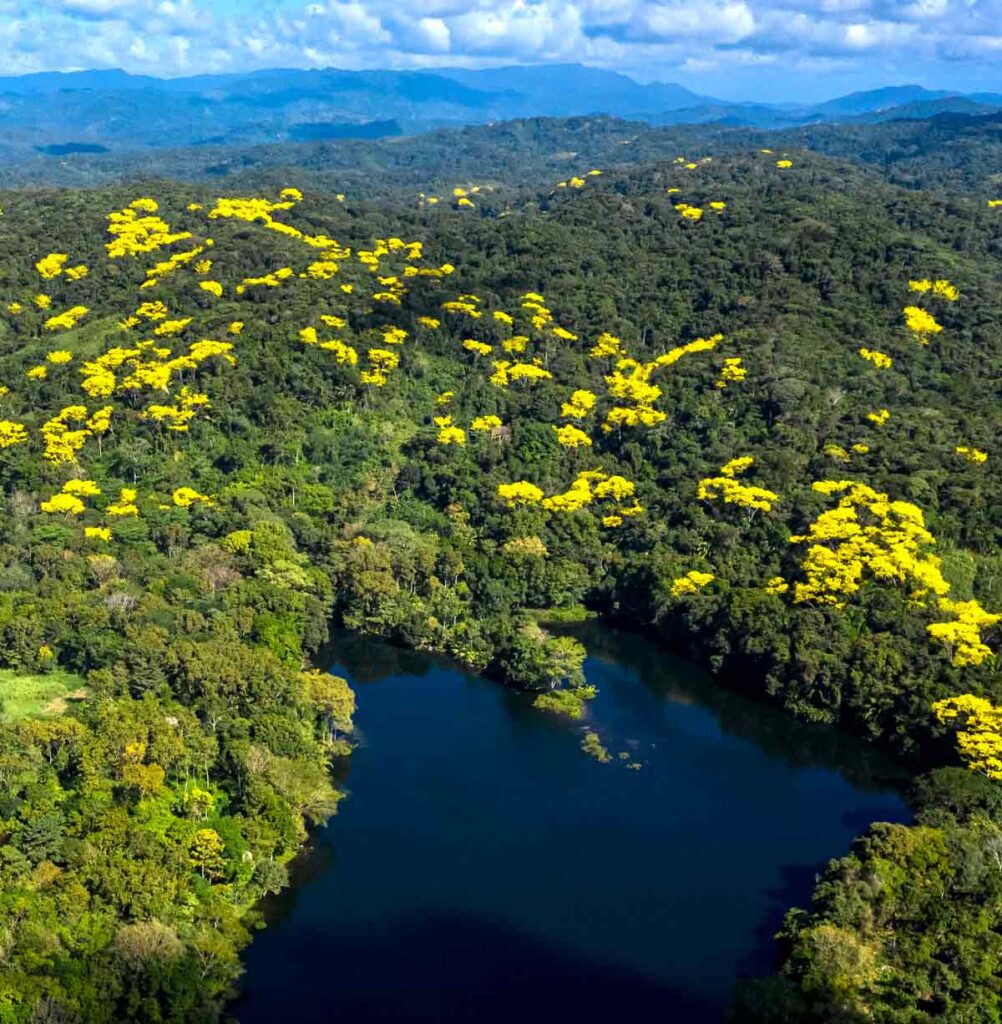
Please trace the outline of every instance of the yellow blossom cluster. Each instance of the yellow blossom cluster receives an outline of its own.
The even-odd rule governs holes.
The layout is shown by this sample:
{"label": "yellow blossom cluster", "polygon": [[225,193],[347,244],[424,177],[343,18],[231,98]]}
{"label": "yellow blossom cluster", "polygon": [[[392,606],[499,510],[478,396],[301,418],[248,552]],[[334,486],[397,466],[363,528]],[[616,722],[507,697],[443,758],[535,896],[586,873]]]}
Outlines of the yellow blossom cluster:
{"label": "yellow blossom cluster", "polygon": [[70,308],[60,314],[48,318],[43,325],[45,330],[52,331],[70,329],[74,327],[77,323],[89,310],[86,306],[78,305]]}
{"label": "yellow blossom cluster", "polygon": [[439,428],[437,438],[438,443],[444,445],[465,445],[467,440],[465,430],[455,425],[450,415],[433,418],[435,425]]}
{"label": "yellow blossom cluster", "polygon": [[138,516],[139,510],[136,501],[138,491],[133,488],[120,488],[119,497],[117,501],[107,506],[105,513],[110,516],[121,518]]}
{"label": "yellow blossom cluster", "polygon": [[988,457],[987,453],[979,449],[967,446],[956,446],[955,452],[964,457],[966,461],[976,464],[987,462]]}
{"label": "yellow blossom cluster", "polygon": [[399,367],[400,357],[395,351],[374,348],[368,350],[369,369],[360,372],[360,379],[363,384],[379,387],[385,386],[388,380],[388,372]]}
{"label": "yellow blossom cluster", "polygon": [[621,339],[605,331],[596,340],[595,344],[589,351],[589,356],[593,358],[624,358],[627,354],[623,346]]}
{"label": "yellow blossom cluster", "polygon": [[752,517],[759,511],[770,511],[775,503],[780,500],[779,495],[771,490],[740,482],[737,477],[742,475],[755,463],[752,456],[743,456],[731,460],[720,468],[720,476],[704,478],[697,484],[697,496],[699,500],[708,501],[722,500],[726,504],[733,504],[748,511]]}
{"label": "yellow blossom cluster", "polygon": [[[76,456],[90,437],[103,434],[109,429],[113,407],[107,407],[98,410],[88,419],[87,408],[81,404],[62,408],[57,414],[44,423],[40,429],[44,445],[44,458],[48,461],[57,464],[73,464],[76,460]],[[71,429],[69,424],[84,424],[76,429]]]}
{"label": "yellow blossom cluster", "polygon": [[187,386],[183,386],[177,396],[176,402],[172,405],[152,404],[145,409],[143,417],[165,425],[166,429],[175,432],[188,432],[190,421],[196,416],[196,410],[210,408],[211,404],[207,395],[191,391]]}
{"label": "yellow blossom cluster", "polygon": [[928,294],[952,302],[957,301],[960,296],[959,290],[947,280],[943,279],[935,280],[923,279],[919,280],[909,280],[908,287],[910,291]]}
{"label": "yellow blossom cluster", "polygon": [[282,282],[294,277],[294,271],[288,267],[283,267],[273,272],[257,277],[246,277],[237,285],[235,290],[237,294],[243,294],[247,288],[253,286],[276,287],[280,286]]}
{"label": "yellow blossom cluster", "polygon": [[64,253],[50,253],[35,263],[35,267],[41,277],[46,280],[49,280],[57,277],[63,273],[65,263],[68,261],[68,254]]}
{"label": "yellow blossom cluster", "polygon": [[[339,339],[332,339],[320,342],[316,328],[309,326],[300,330],[299,335],[300,339],[304,344],[313,345],[322,350],[331,352],[338,364],[356,366],[358,361],[357,350]],[[320,316],[326,324],[344,326],[345,321],[340,318],[331,316]]]}
{"label": "yellow blossom cluster", "polygon": [[558,426],[554,425],[553,428],[556,432],[558,442],[561,446],[570,448],[585,447],[591,447],[593,442],[587,433],[572,424],[567,424],[562,426]]}
{"label": "yellow blossom cluster", "polygon": [[[198,245],[191,249],[171,255],[167,260],[159,262],[145,272],[146,279],[139,287],[144,289],[153,287],[182,267],[196,259],[204,250],[204,246]],[[207,240],[205,245],[212,245],[211,240]]]}
{"label": "yellow blossom cluster", "polygon": [[868,576],[885,583],[896,583],[907,586],[909,599],[916,602],[926,601],[931,595],[944,597],[950,589],[940,570],[940,560],[929,551],[936,541],[926,527],[921,509],[909,502],[895,501],[864,484],[850,480],[814,482],[811,489],[826,496],[839,495],[838,506],[822,513],[812,522],[806,534],[791,536],[791,543],[809,545],[803,564],[806,580],[795,585],[795,601],[826,604],[842,608],[850,596],[858,591]]}
{"label": "yellow blossom cluster", "polygon": [[754,458],[750,456],[741,456],[730,460],[726,464],[719,469],[722,476],[733,478],[742,475],[754,464]]}
{"label": "yellow blossom cluster", "polygon": [[[408,242],[395,236],[387,239],[376,239],[372,249],[357,251],[358,259],[372,274],[380,273],[382,259],[394,253],[404,253],[406,261],[416,261],[422,257],[422,243],[418,241]],[[427,268],[425,272],[429,276],[438,277],[447,276],[455,269],[447,263],[438,268]],[[345,249],[340,258],[346,258],[350,251]],[[405,276],[415,276],[417,270],[411,274]],[[338,258],[337,254],[332,254],[332,258]],[[399,289],[401,295],[403,290],[401,285]]]}
{"label": "yellow blossom cluster", "polygon": [[610,396],[618,400],[631,402],[637,405],[649,406],[663,393],[658,386],[649,383],[649,378],[656,367],[655,363],[642,363],[629,358],[618,361],[615,371],[604,377]]}
{"label": "yellow blossom cluster", "polygon": [[[542,294],[535,292],[526,292],[521,296],[520,305],[522,313],[528,317],[534,330],[541,332],[549,332],[552,336],[561,340],[572,342],[578,340],[578,335],[556,323],[551,310],[545,304],[546,300]],[[506,322],[513,323],[514,319],[506,315]],[[520,351],[524,350],[524,344],[520,348],[511,350]]]}
{"label": "yellow blossom cluster", "polygon": [[535,362],[529,363],[502,361],[493,361],[494,372],[488,379],[491,384],[498,387],[506,387],[511,383],[523,381],[528,382],[534,382],[552,379],[553,374]]}
{"label": "yellow blossom cluster", "polygon": [[[610,475],[599,469],[580,472],[566,491],[546,497],[541,489],[525,480],[498,486],[497,494],[510,508],[520,504],[539,505],[547,511],[562,513],[573,513],[593,504],[614,504],[613,513],[603,517],[603,526],[619,526],[625,518],[643,514],[644,508],[635,498],[635,484],[619,475]],[[632,504],[625,506],[621,504],[627,499],[632,499]]]}
{"label": "yellow blossom cluster", "polygon": [[937,720],[943,724],[955,722],[961,726],[957,734],[957,743],[960,754],[971,769],[993,780],[1002,780],[1002,707],[994,705],[987,699],[970,694],[966,694],[934,702],[931,708]]}
{"label": "yellow blossom cluster", "polygon": [[212,499],[188,486],[184,486],[176,489],[172,492],[172,501],[175,506],[182,508],[189,508],[196,504],[203,504],[207,506],[213,505]]}
{"label": "yellow blossom cluster", "polygon": [[193,320],[193,316],[185,318],[171,319],[165,319],[158,323],[152,333],[157,337],[173,337],[182,333]]}
{"label": "yellow blossom cluster", "polygon": [[982,640],[981,631],[1002,621],[1002,615],[985,611],[976,600],[957,601],[941,598],[938,605],[939,609],[953,616],[952,620],[931,624],[926,628],[930,636],[950,647],[953,652],[953,665],[960,667],[980,664],[993,653]]}
{"label": "yellow blossom cluster", "polygon": [[914,306],[908,306],[903,309],[906,328],[913,333],[918,341],[924,345],[928,344],[929,336],[941,332],[943,328],[930,313],[920,307]]}
{"label": "yellow blossom cluster", "polygon": [[610,396],[614,399],[631,403],[630,405],[616,405],[607,414],[602,426],[603,431],[609,432],[617,427],[643,425],[654,426],[666,419],[666,414],[653,408],[653,402],[662,395],[661,388],[649,382],[649,378],[656,367],[657,363],[641,363],[632,359],[619,359],[614,372],[604,377]]}
{"label": "yellow blossom cluster", "polygon": [[597,397],[594,393],[587,390],[575,390],[567,401],[561,405],[561,416],[565,418],[584,419],[593,409],[597,401]]}
{"label": "yellow blossom cluster", "polygon": [[531,505],[538,504],[543,500],[545,491],[527,481],[518,481],[507,484],[500,484],[497,489],[497,494],[510,508],[519,505]]}
{"label": "yellow blossom cluster", "polygon": [[[617,503],[634,496],[635,484],[620,475],[608,475],[604,471],[596,469],[580,473],[567,491],[544,499],[543,507],[553,511],[573,511],[588,503],[611,501]],[[644,510],[635,500],[633,506],[618,509],[618,514],[630,516],[639,514]]]}
{"label": "yellow blossom cluster", "polygon": [[444,311],[454,313],[466,315],[473,319],[479,319],[483,315],[475,303],[464,301],[457,299],[444,302],[441,307]]}
{"label": "yellow blossom cluster", "polygon": [[647,405],[630,406],[614,406],[608,412],[602,424],[602,430],[607,433],[617,428],[641,426],[654,427],[668,419],[666,414]]}
{"label": "yellow blossom cluster", "polygon": [[[217,199],[216,203],[206,216],[211,220],[233,219],[251,223],[259,223],[271,230],[297,238],[303,237],[302,232],[291,226],[274,220],[273,213],[291,210],[302,197],[298,190],[283,190],[277,202],[258,197],[222,197]],[[323,245],[316,247],[327,247]]]}
{"label": "yellow blossom cluster", "polygon": [[716,334],[708,338],[698,338],[691,342],[674,348],[654,360],[654,365],[660,367],[669,367],[687,355],[714,350],[723,340],[723,334]]}
{"label": "yellow blossom cluster", "polygon": [[684,219],[698,221],[702,218],[704,212],[702,208],[685,203],[676,203],[675,207]]}
{"label": "yellow blossom cluster", "polygon": [[28,433],[26,427],[22,424],[5,419],[0,421],[0,449],[8,448],[28,441]]}
{"label": "yellow blossom cluster", "polygon": [[[382,334],[382,340],[384,344],[391,345],[396,345],[403,344],[408,336],[408,332],[400,327],[391,326],[383,329]],[[343,326],[343,320],[341,325]]]}
{"label": "yellow blossom cluster", "polygon": [[44,501],[40,503],[39,507],[42,512],[50,514],[80,515],[85,511],[85,503],[81,498],[100,495],[101,491],[93,480],[71,479],[64,484],[61,491]]}
{"label": "yellow blossom cluster", "polygon": [[161,320],[168,316],[169,310],[165,303],[161,300],[149,300],[142,303],[138,306],[134,314],[137,319],[144,319],[153,322]]}
{"label": "yellow blossom cluster", "polygon": [[869,445],[862,443],[854,443],[849,450],[838,444],[830,443],[825,446],[823,450],[825,455],[837,461],[844,463],[850,463],[852,454],[867,454],[870,450]]}
{"label": "yellow blossom cluster", "polygon": [[[116,391],[148,390],[155,391],[168,391],[175,374],[181,371],[196,369],[201,363],[211,358],[220,357],[232,365],[236,360],[230,353],[233,347],[232,343],[205,339],[190,344],[187,353],[170,359],[171,349],[154,346],[152,341],[139,342],[132,348],[114,347],[95,359],[82,364],[80,371],[84,378],[81,387],[92,397],[108,397]],[[115,373],[124,367],[128,372],[120,378]]]}
{"label": "yellow blossom cluster", "polygon": [[671,591],[672,596],[685,596],[695,594],[715,579],[713,574],[693,570],[680,577],[673,580]]}
{"label": "yellow blossom cluster", "polygon": [[715,385],[716,389],[725,389],[731,383],[737,383],[743,381],[747,375],[747,370],[742,364],[742,359],[738,357],[725,359],[720,376]]}
{"label": "yellow blossom cluster", "polygon": [[191,233],[186,231],[173,232],[168,223],[155,214],[159,206],[151,199],[136,199],[128,206],[108,214],[108,232],[112,237],[106,245],[108,256],[113,259],[151,252],[175,242],[191,238]]}
{"label": "yellow blossom cluster", "polygon": [[881,352],[864,347],[859,348],[859,355],[879,369],[889,369],[893,364],[893,358]]}
{"label": "yellow blossom cluster", "polygon": [[[713,350],[723,339],[723,335],[718,334],[708,338],[700,338],[681,346],[674,348],[649,362],[643,363],[630,358],[623,358],[618,361],[615,370],[604,378],[612,398],[631,405],[616,405],[609,411],[602,425],[603,431],[609,432],[618,427],[642,425],[652,427],[666,421],[666,414],[653,408],[653,404],[662,394],[661,388],[650,382],[650,377],[656,369],[673,365],[686,355]],[[737,380],[743,378],[744,371],[739,361],[728,361]]]}

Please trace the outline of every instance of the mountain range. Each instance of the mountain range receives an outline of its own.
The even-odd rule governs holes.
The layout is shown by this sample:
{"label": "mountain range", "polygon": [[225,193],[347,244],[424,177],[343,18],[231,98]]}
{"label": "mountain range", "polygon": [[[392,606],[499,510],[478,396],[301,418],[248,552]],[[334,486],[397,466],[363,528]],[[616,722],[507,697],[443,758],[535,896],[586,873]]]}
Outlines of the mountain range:
{"label": "mountain range", "polygon": [[601,113],[657,125],[704,124],[775,129],[836,122],[870,123],[901,118],[924,118],[943,113],[981,114],[1002,110],[1002,93],[963,94],[908,85],[855,93],[815,105],[731,102],[697,94],[678,85],[666,83],[641,84],[620,73],[572,64],[558,64],[477,70],[371,71],[273,69],[243,74],[207,75],[169,79],[132,75],[117,69],[0,77],[0,160],[12,161],[34,152],[49,156],[168,147],[249,145],[282,141],[316,141],[414,134],[436,128],[532,117],[563,117]]}

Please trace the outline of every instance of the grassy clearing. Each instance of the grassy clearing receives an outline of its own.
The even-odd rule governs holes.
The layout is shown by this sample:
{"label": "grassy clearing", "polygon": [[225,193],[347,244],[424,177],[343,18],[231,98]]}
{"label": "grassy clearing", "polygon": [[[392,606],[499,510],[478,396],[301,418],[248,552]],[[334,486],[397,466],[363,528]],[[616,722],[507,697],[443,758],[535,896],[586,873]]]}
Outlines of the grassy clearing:
{"label": "grassy clearing", "polygon": [[56,715],[64,712],[71,701],[83,699],[87,694],[82,678],[72,673],[57,671],[48,674],[30,675],[20,675],[8,670],[0,670],[0,718],[14,719],[32,716]]}

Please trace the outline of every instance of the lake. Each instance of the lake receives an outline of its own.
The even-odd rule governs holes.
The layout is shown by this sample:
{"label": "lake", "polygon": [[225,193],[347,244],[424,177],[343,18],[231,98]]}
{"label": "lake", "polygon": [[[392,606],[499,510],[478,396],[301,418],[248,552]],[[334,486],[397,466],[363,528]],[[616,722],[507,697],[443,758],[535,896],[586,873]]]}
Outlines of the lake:
{"label": "lake", "polygon": [[348,677],[357,691],[359,745],[344,775],[348,798],[294,870],[294,885],[265,908],[270,922],[248,949],[244,996],[232,1008],[241,1024],[310,1024],[329,1021],[611,1022],[627,1017],[704,1024],[718,1023],[736,978],[772,968],[774,935],[787,906],[808,903],[816,872],[874,820],[907,821],[899,770],[873,750],[833,729],[805,725],[717,686],[703,671],[628,633],[590,625],[576,632],[588,647],[587,678],[600,689],[587,720],[614,758],[604,765],[581,751],[582,725],[534,710],[530,698],[465,672],[449,662],[358,637],[338,636],[331,671]]}

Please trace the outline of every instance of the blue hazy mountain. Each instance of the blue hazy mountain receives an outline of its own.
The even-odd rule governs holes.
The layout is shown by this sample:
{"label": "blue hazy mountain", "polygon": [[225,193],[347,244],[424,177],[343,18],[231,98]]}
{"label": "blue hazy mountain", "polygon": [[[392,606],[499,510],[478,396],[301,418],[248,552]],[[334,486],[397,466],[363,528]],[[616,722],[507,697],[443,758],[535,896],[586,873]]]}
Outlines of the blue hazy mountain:
{"label": "blue hazy mountain", "polygon": [[642,84],[620,73],[573,64],[503,67],[485,70],[441,69],[434,71],[272,69],[240,74],[203,75],[170,79],[134,75],[115,69],[0,77],[0,158],[9,160],[31,151],[63,156],[100,146],[113,150],[210,145],[249,145],[289,141],[378,137],[417,133],[441,127],[481,124],[518,118],[579,116],[599,113],[657,124],[711,124],[769,128],[789,128],[823,122],[920,118],[946,113],[985,114],[1002,108],[1002,96],[990,93],[965,95],[906,85],[855,93],[815,105],[732,102],[699,95],[671,82]]}
{"label": "blue hazy mountain", "polygon": [[945,98],[957,94],[948,91],[938,90],[929,90],[917,85],[904,85],[887,87],[866,91],[855,92],[817,105],[814,109],[821,116],[834,118],[872,113],[916,103],[922,103]]}
{"label": "blue hazy mountain", "polygon": [[663,83],[640,84],[624,74],[577,64],[555,64],[534,66],[512,66],[482,70],[446,69],[437,72],[473,88],[516,96],[533,109],[521,112],[526,116],[571,116],[590,113],[601,113],[636,117],[691,107],[704,102],[717,102],[675,84]]}

